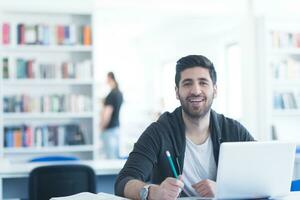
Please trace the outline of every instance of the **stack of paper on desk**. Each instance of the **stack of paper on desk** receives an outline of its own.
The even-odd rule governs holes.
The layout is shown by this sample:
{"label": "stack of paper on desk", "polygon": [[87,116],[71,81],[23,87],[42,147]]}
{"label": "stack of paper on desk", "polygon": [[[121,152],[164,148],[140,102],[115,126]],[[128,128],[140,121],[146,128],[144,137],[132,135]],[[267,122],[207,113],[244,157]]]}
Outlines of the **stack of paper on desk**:
{"label": "stack of paper on desk", "polygon": [[64,197],[54,197],[49,200],[126,200],[126,198],[119,197],[111,194],[104,193],[100,193],[96,194],[88,192],[84,192],[73,195]]}

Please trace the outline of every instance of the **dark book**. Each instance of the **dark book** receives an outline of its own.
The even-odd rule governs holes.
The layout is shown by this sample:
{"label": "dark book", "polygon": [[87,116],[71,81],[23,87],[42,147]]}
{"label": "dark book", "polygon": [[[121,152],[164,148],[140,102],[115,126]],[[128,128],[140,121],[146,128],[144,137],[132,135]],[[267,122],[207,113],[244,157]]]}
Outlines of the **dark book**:
{"label": "dark book", "polygon": [[25,28],[24,24],[20,23],[22,24],[18,24],[17,27],[17,44],[25,44]]}
{"label": "dark book", "polygon": [[48,127],[48,146],[57,146],[58,144],[58,127],[53,125],[49,126]]}
{"label": "dark book", "polygon": [[9,62],[8,58],[3,58],[2,62],[3,70],[3,79],[8,79],[9,77]]}
{"label": "dark book", "polygon": [[64,142],[68,145],[80,145],[85,144],[84,136],[82,130],[78,127],[80,126],[73,124],[75,125],[66,125],[66,142]]}
{"label": "dark book", "polygon": [[9,109],[9,98],[7,97],[3,97],[3,112],[5,113],[10,112]]}

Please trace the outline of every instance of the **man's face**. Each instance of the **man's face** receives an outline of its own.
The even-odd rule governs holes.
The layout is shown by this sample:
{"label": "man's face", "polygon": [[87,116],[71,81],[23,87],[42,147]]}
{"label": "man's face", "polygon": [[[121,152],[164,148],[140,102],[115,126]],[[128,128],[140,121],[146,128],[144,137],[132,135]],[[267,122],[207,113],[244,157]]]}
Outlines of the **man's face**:
{"label": "man's face", "polygon": [[195,67],[189,68],[181,72],[181,78],[179,84],[179,86],[175,88],[176,92],[176,98],[179,99],[183,110],[189,117],[198,119],[204,117],[209,111],[213,102],[213,100],[216,96],[217,92],[217,87],[213,83],[210,77],[208,69],[200,67]]}

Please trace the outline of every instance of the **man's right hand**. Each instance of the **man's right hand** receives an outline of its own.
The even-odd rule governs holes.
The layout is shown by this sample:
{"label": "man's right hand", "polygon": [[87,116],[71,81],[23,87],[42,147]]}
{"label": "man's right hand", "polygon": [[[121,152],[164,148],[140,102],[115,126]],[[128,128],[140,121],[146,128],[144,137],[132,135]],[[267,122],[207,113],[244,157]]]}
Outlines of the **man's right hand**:
{"label": "man's right hand", "polygon": [[179,176],[179,179],[177,179],[169,177],[164,180],[160,185],[154,185],[150,187],[149,192],[149,199],[152,200],[176,200],[182,190],[184,186],[184,184],[182,181],[182,176]]}

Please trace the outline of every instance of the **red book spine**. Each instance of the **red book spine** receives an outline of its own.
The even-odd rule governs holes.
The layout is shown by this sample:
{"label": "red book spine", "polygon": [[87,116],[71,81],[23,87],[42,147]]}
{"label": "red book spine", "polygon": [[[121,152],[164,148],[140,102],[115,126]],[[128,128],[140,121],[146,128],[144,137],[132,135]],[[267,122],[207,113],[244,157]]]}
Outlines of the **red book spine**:
{"label": "red book spine", "polygon": [[60,25],[58,25],[57,28],[57,44],[62,45],[63,45],[64,41],[64,27]]}
{"label": "red book spine", "polygon": [[295,37],[297,38],[295,38],[296,40],[296,48],[300,48],[300,33],[297,33]]}
{"label": "red book spine", "polygon": [[30,79],[34,78],[33,67],[33,60],[29,60],[28,62],[27,60],[27,78],[31,78]]}
{"label": "red book spine", "polygon": [[69,71],[68,73],[68,63],[67,62],[63,62],[62,65],[62,78],[67,79],[65,78],[69,78],[68,75]]}
{"label": "red book spine", "polygon": [[26,146],[29,147],[33,146],[33,134],[32,127],[27,127],[26,130]]}
{"label": "red book spine", "polygon": [[3,23],[2,28],[2,44],[5,44],[6,45],[10,43],[10,25],[7,23]]}

